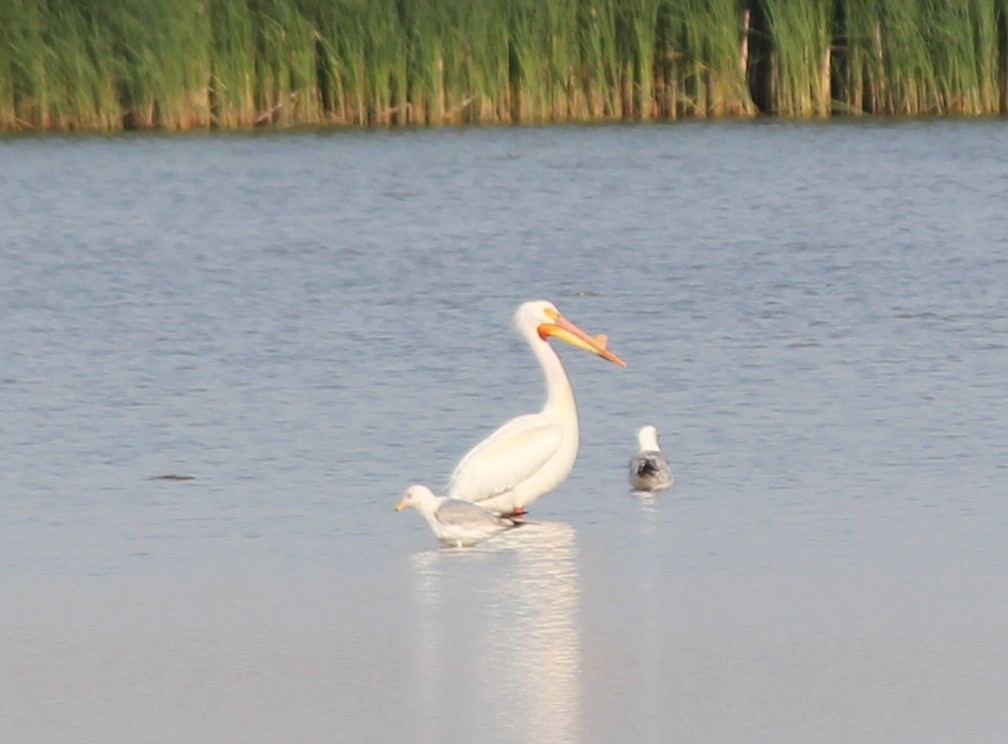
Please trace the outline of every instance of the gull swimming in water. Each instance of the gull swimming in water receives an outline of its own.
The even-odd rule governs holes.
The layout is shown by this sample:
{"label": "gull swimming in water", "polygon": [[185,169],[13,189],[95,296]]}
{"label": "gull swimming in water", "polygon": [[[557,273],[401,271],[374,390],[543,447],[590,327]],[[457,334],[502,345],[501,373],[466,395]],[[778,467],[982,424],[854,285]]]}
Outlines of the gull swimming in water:
{"label": "gull swimming in water", "polygon": [[673,485],[673,477],[668,459],[661,453],[658,443],[660,433],[656,427],[649,425],[642,428],[638,434],[638,438],[640,451],[630,461],[629,476],[631,485],[635,490],[644,491],[666,490]]}
{"label": "gull swimming in water", "polygon": [[523,523],[513,519],[499,516],[478,505],[446,497],[438,497],[425,485],[412,485],[407,490],[403,498],[395,507],[397,512],[411,506],[427,519],[436,537],[442,544],[452,547],[470,547]]}
{"label": "gull swimming in water", "polygon": [[547,399],[541,411],[512,418],[477,445],[460,461],[452,475],[449,493],[451,498],[474,503],[498,514],[522,514],[529,505],[564,481],[573,468],[579,448],[579,426],[574,394],[560,358],[547,341],[552,336],[625,368],[625,362],[607,349],[608,339],[603,335],[591,336],[562,316],[554,305],[547,301],[524,302],[517,310],[514,322],[541,365],[546,379]]}

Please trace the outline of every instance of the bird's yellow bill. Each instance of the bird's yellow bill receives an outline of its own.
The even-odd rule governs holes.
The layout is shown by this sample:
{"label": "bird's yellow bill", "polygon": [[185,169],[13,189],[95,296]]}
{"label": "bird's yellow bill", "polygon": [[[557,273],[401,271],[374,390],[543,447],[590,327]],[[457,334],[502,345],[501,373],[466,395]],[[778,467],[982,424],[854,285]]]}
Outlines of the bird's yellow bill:
{"label": "bird's yellow bill", "polygon": [[577,326],[560,315],[557,315],[553,323],[541,324],[538,328],[538,332],[541,338],[545,339],[550,336],[557,338],[580,348],[598,355],[622,367],[626,366],[625,362],[608,350],[608,337],[603,334],[592,337]]}
{"label": "bird's yellow bill", "polygon": [[405,500],[404,500],[400,502],[394,507],[396,512],[400,512],[408,506]]}

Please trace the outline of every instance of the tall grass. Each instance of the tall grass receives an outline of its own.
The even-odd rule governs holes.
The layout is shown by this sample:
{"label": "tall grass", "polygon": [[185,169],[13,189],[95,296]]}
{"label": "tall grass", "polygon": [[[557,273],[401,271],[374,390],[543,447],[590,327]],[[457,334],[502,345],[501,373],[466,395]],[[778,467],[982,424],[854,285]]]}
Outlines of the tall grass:
{"label": "tall grass", "polygon": [[982,114],[1008,110],[1008,0],[497,0],[491,3],[468,0],[3,0],[0,4],[0,130],[54,129],[189,128],[313,125],[386,126],[458,124],[468,122],[525,122],[770,115],[819,118],[836,114]]}
{"label": "tall grass", "polygon": [[[182,129],[205,125],[208,119],[207,91],[210,63],[210,27],[206,12],[199,0],[165,0],[157,5],[145,0],[93,0],[80,11],[88,18],[95,52],[94,59],[101,71],[113,73],[111,87],[117,94],[122,125],[128,128],[153,128]],[[62,5],[71,6],[70,0],[62,0]]]}
{"label": "tall grass", "polygon": [[848,0],[844,4],[843,54],[846,58],[840,83],[843,99],[853,111],[889,114],[982,114],[1004,111],[1008,103],[1008,2],[1001,0]]}
{"label": "tall grass", "polygon": [[209,50],[210,68],[207,83],[211,122],[216,126],[227,128],[249,127],[257,121],[257,89],[255,70],[257,45],[253,17],[244,3],[222,2],[214,0],[207,5],[210,28]]}
{"label": "tall grass", "polygon": [[774,45],[771,67],[771,98],[774,102],[774,113],[797,117],[827,116],[831,108],[832,30],[833,3],[837,0],[806,0],[802,2],[792,2],[788,0],[765,0],[766,12]]}
{"label": "tall grass", "polygon": [[666,119],[684,116],[752,116],[756,111],[747,82],[749,7],[734,0],[681,0],[676,3],[664,3],[659,10],[661,36],[659,42],[660,109]]}

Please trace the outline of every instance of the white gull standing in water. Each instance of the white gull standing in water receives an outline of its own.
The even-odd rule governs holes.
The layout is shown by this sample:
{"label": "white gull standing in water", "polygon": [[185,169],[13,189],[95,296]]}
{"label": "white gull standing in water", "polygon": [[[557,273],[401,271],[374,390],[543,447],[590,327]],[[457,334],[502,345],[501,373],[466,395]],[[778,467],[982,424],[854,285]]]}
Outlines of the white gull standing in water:
{"label": "white gull standing in water", "polygon": [[649,425],[643,427],[638,434],[638,438],[640,451],[630,460],[629,477],[631,486],[636,490],[643,491],[665,490],[671,487],[674,481],[668,459],[661,453],[658,443],[660,433],[656,427]]}
{"label": "white gull standing in water", "polygon": [[425,485],[412,485],[406,491],[403,498],[395,508],[397,512],[411,506],[427,519],[436,537],[442,544],[452,547],[467,547],[475,545],[500,533],[520,525],[521,522],[505,517],[500,517],[478,505],[450,498],[437,496]]}

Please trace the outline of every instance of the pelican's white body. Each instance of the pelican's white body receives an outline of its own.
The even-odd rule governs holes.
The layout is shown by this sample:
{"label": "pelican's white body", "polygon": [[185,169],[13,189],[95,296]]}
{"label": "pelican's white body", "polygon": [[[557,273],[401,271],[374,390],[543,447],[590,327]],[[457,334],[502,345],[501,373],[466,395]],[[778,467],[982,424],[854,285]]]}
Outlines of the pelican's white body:
{"label": "pelican's white body", "polygon": [[497,514],[508,514],[523,510],[566,479],[575,464],[579,446],[579,423],[574,394],[559,356],[538,333],[538,325],[552,321],[545,313],[546,309],[557,312],[550,302],[528,302],[519,307],[515,317],[517,328],[528,343],[544,370],[548,399],[541,412],[519,416],[507,422],[465,455],[453,472],[449,494],[452,498],[475,503]]}

